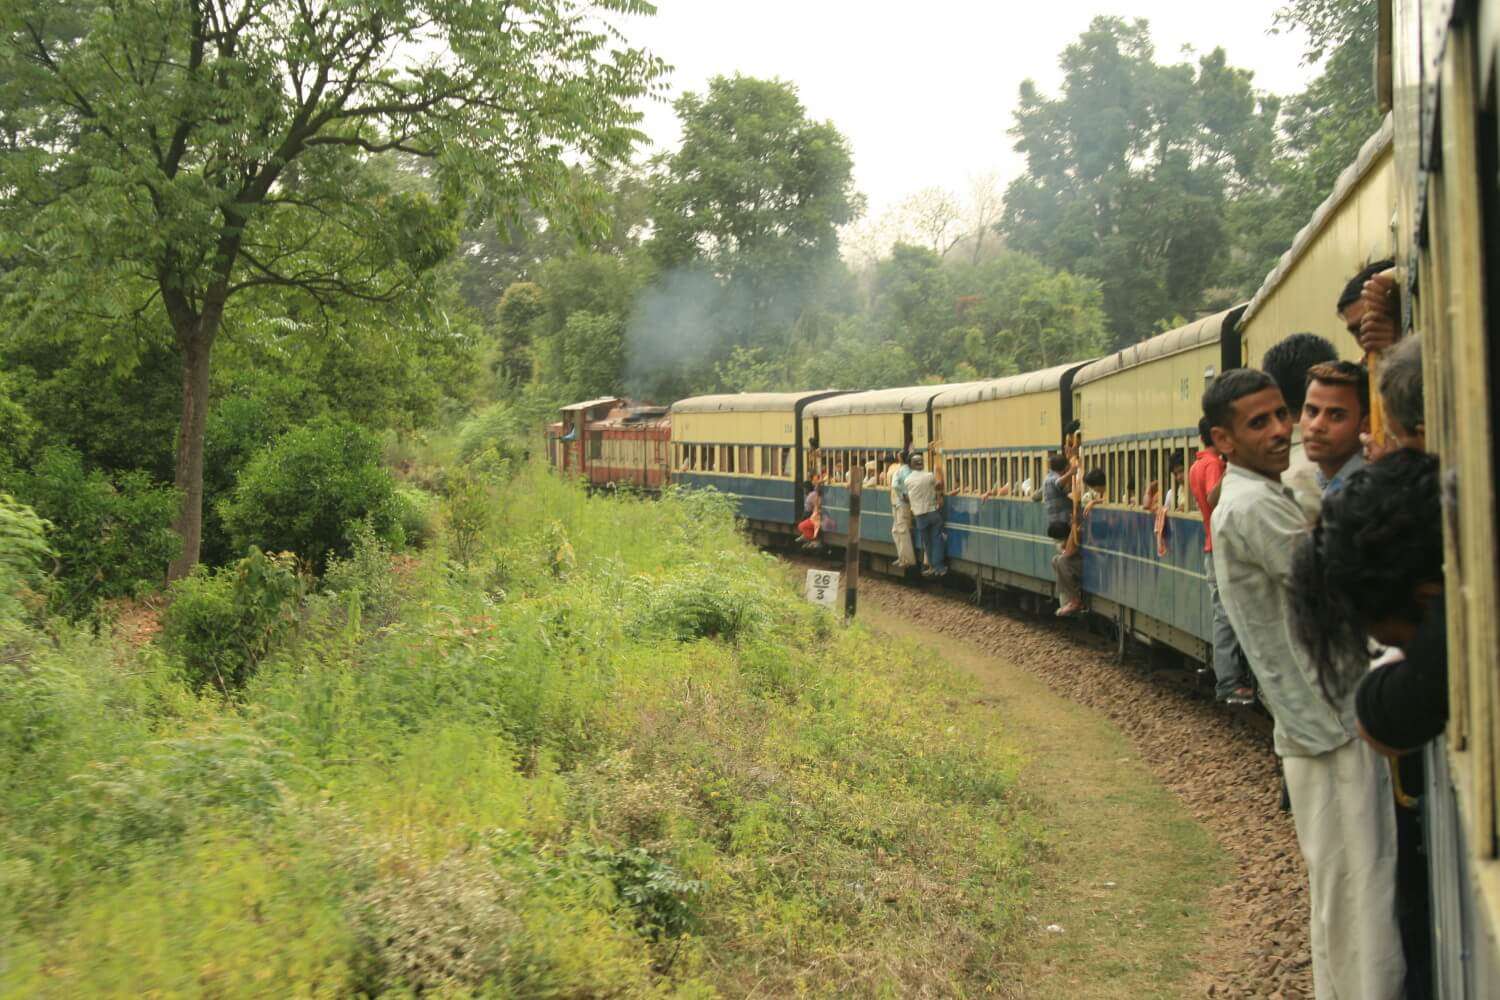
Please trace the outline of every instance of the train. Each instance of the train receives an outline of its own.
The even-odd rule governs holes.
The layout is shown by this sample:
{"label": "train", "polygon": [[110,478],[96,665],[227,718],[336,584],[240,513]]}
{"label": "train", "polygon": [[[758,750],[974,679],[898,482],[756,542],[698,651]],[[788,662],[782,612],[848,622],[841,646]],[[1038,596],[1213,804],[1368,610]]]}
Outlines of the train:
{"label": "train", "polygon": [[[1494,547],[1500,528],[1495,502],[1500,344],[1491,302],[1500,300],[1500,0],[1381,0],[1375,87],[1387,114],[1250,300],[1099,358],[1081,358],[1040,371],[960,384],[708,395],[651,409],[616,398],[574,404],[548,432],[548,457],[558,469],[599,486],[713,488],[734,498],[747,533],[765,545],[793,539],[811,482],[825,483],[823,509],[834,518],[828,544],[849,543],[849,473],[906,451],[921,451],[944,478],[951,570],[975,583],[1045,598],[1055,594],[1043,510],[1029,498],[1071,427],[1080,431],[1082,465],[1107,472],[1106,496],[1091,518],[1083,581],[1091,613],[1112,622],[1122,643],[1132,639],[1205,664],[1211,655],[1211,617],[1202,560],[1203,521],[1186,489],[1175,491],[1161,542],[1141,501],[1150,483],[1165,485],[1173,455],[1194,459],[1202,390],[1220,371],[1258,364],[1271,346],[1292,332],[1318,332],[1354,361],[1360,349],[1334,308],[1344,282],[1368,262],[1390,258],[1398,264],[1406,333],[1423,339],[1427,441],[1445,467],[1445,563],[1450,661],[1450,723],[1429,753],[1425,845],[1432,863],[1437,996],[1465,1000],[1500,995],[1500,576]],[[871,570],[888,570],[895,557],[888,490],[870,488],[861,495],[860,548]]]}

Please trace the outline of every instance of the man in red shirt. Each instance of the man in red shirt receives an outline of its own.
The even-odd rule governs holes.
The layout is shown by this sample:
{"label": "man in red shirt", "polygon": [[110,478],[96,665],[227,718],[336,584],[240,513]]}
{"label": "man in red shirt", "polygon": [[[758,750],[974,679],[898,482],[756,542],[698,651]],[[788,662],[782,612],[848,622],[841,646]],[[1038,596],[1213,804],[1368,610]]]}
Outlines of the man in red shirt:
{"label": "man in red shirt", "polygon": [[1204,555],[1204,569],[1208,584],[1212,614],[1212,666],[1216,679],[1216,700],[1232,705],[1250,705],[1254,699],[1245,660],[1221,602],[1215,578],[1212,553],[1211,517],[1218,498],[1219,486],[1225,474],[1225,460],[1213,444],[1207,418],[1200,421],[1199,430],[1203,448],[1197,454],[1188,474],[1188,486],[1202,515],[1205,536]]}

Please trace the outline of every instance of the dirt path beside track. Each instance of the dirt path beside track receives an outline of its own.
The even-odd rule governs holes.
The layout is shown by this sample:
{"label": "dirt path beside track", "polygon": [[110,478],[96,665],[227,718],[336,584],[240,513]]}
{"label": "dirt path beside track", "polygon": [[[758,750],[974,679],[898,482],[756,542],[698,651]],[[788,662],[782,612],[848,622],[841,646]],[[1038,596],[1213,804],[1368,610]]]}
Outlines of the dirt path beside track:
{"label": "dirt path beside track", "polygon": [[1052,836],[1027,934],[1028,946],[1018,973],[1026,997],[1312,997],[1305,876],[1290,816],[1279,809],[1280,781],[1268,738],[1244,720],[1188,693],[1148,680],[1138,668],[1115,665],[1109,646],[1079,626],[1025,619],[1015,612],[982,611],[956,595],[867,577],[861,581],[861,621],[881,631],[931,645],[956,667],[976,676],[1008,734],[1032,756],[1030,785]]}

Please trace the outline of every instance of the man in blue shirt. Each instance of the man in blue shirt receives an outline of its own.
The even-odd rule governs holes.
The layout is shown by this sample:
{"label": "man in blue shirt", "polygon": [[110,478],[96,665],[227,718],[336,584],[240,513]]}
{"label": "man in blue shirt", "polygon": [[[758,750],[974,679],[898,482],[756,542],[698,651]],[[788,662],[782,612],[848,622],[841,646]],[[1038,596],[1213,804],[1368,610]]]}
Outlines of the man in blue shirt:
{"label": "man in blue shirt", "polygon": [[1365,465],[1361,436],[1370,432],[1368,375],[1364,367],[1348,361],[1334,361],[1316,365],[1309,369],[1307,389],[1301,417],[1305,454],[1317,466],[1316,477],[1321,497],[1337,491],[1351,475]]}

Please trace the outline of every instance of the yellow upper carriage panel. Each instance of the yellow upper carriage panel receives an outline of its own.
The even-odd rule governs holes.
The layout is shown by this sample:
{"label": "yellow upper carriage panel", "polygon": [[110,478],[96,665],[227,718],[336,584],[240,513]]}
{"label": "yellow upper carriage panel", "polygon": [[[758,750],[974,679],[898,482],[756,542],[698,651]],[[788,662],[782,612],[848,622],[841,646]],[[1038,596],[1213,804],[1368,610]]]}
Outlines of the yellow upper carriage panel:
{"label": "yellow upper carriage panel", "polygon": [[[1237,367],[1241,350],[1237,325],[1243,305],[1199,320],[1124,349],[1079,369],[1073,380],[1074,417],[1082,422],[1084,468],[1103,467],[1108,478],[1107,501],[1143,507],[1151,484],[1157,482],[1161,495],[1171,488],[1169,473],[1172,452],[1178,452],[1189,466],[1198,445],[1197,426],[1201,416],[1201,397],[1208,381],[1227,367]],[[1180,512],[1193,509],[1185,488],[1173,493],[1174,509]]]}
{"label": "yellow upper carriage panel", "polygon": [[849,468],[875,461],[881,469],[890,457],[908,447],[914,451],[925,451],[933,444],[934,433],[931,420],[931,402],[938,394],[956,386],[949,384],[885,389],[843,394],[808,405],[803,414],[803,437],[810,454],[816,449],[810,460],[815,467],[811,470],[846,483]]}
{"label": "yellow upper carriage panel", "polygon": [[933,428],[943,456],[949,493],[986,494],[1022,498],[1040,486],[1046,452],[1061,448],[1064,428],[1071,418],[1072,401],[1070,392],[1072,377],[1086,362],[1074,362],[1039,371],[976,383],[946,391],[933,399]]}
{"label": "yellow upper carriage panel", "polygon": [[1397,195],[1392,123],[1388,116],[1384,125],[1364,145],[1357,159],[1341,173],[1333,192],[1323,202],[1252,298],[1241,320],[1243,364],[1258,368],[1268,347],[1296,332],[1313,332],[1330,340],[1345,359],[1360,360],[1362,353],[1334,308],[1346,282],[1366,264],[1393,256],[1394,238],[1392,225]]}

